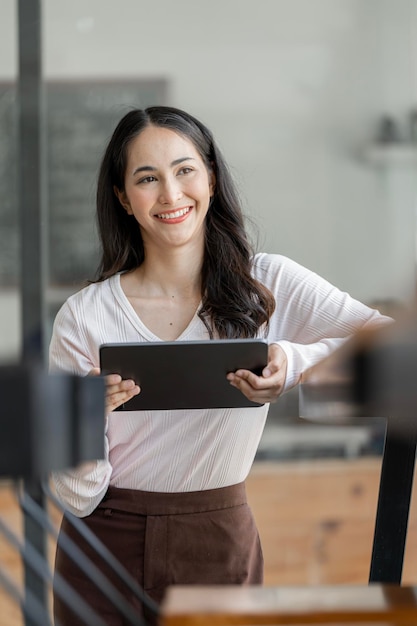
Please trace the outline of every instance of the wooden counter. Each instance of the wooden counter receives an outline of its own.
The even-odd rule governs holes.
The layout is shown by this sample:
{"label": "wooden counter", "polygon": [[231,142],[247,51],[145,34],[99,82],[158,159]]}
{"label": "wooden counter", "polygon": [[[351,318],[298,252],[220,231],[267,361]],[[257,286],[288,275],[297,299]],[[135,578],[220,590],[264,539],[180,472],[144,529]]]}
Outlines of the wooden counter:
{"label": "wooden counter", "polygon": [[366,586],[284,587],[251,587],[215,586],[209,587],[177,586],[169,589],[162,611],[161,626],[195,626],[258,625],[304,625],[311,624],[320,625],[374,624],[397,626],[415,626],[417,622],[417,589],[412,587],[372,585]]}

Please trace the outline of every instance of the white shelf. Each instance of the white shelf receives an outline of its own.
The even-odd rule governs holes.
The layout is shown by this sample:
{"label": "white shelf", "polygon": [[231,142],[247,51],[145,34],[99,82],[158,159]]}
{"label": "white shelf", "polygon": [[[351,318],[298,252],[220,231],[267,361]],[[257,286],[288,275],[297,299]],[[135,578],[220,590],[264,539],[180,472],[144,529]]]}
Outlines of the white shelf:
{"label": "white shelf", "polygon": [[376,144],[377,143],[367,146],[364,152],[365,159],[370,163],[378,165],[391,165],[402,164],[404,165],[413,164],[417,165],[417,144],[406,143]]}

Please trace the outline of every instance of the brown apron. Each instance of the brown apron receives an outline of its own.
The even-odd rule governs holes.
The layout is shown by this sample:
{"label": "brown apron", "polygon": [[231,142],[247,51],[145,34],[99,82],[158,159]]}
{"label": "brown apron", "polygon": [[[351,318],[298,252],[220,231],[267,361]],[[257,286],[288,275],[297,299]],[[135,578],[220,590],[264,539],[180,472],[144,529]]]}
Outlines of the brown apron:
{"label": "brown apron", "polygon": [[[148,492],[110,487],[102,501],[93,513],[81,520],[117,558],[135,580],[156,603],[160,603],[168,586],[178,584],[261,584],[263,580],[263,559],[259,537],[252,513],[247,503],[244,483],[228,487],[196,492],[170,493]],[[59,537],[56,552],[55,572],[60,574],[102,618],[107,626],[129,624],[103,591],[92,582],[63,549]],[[63,518],[60,532],[70,537],[117,588],[126,600],[138,612],[138,623],[142,614],[150,624],[154,618],[127,587],[118,578],[71,525],[72,515]],[[54,617],[61,626],[76,626],[85,624],[58,595],[54,592]]]}

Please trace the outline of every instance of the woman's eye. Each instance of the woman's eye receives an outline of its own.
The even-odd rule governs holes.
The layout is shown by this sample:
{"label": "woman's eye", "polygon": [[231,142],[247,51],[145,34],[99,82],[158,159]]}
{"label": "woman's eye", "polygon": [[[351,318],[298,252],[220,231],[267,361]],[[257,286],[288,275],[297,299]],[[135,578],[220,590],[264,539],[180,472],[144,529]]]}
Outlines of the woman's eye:
{"label": "woman's eye", "polygon": [[146,176],[148,177],[141,178],[138,182],[139,184],[146,183],[154,182],[157,179],[153,176]]}
{"label": "woman's eye", "polygon": [[184,167],[179,170],[179,174],[187,174],[193,171],[191,167]]}

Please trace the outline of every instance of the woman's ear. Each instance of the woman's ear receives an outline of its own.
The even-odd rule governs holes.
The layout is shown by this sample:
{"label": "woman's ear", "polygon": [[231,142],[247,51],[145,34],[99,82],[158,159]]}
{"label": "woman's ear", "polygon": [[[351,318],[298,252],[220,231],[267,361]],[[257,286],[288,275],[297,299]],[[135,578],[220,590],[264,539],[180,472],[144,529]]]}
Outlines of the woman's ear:
{"label": "woman's ear", "polygon": [[209,188],[210,196],[211,198],[214,194],[216,185],[216,178],[213,167],[209,171]]}
{"label": "woman's ear", "polygon": [[132,215],[133,213],[129,202],[125,191],[123,190],[119,190],[114,184],[113,189],[113,190],[120,203],[129,215]]}

